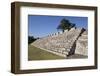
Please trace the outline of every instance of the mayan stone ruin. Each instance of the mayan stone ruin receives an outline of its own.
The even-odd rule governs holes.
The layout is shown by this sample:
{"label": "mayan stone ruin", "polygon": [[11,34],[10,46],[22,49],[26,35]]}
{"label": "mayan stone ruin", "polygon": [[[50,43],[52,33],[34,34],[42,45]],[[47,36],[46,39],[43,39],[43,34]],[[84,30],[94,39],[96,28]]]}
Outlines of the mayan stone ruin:
{"label": "mayan stone ruin", "polygon": [[70,28],[72,29],[68,31],[68,30],[63,31],[65,32],[59,32],[52,34],[49,35],[45,37],[39,39],[32,43],[31,45],[35,45],[34,46],[47,51],[55,54],[60,56],[67,57],[74,55],[77,55],[88,56],[88,42],[87,44],[88,40],[88,33],[86,29],[82,28],[76,28],[78,29],[74,28]]}

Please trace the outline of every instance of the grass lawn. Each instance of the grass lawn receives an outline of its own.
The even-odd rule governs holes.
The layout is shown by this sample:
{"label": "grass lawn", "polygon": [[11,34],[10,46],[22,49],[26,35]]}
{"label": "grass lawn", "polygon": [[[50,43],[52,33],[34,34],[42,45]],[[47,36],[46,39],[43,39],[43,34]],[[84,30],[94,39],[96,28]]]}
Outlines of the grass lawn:
{"label": "grass lawn", "polygon": [[64,59],[64,57],[59,56],[46,51],[38,48],[31,45],[29,45],[28,48],[28,60],[46,60],[59,59]]}

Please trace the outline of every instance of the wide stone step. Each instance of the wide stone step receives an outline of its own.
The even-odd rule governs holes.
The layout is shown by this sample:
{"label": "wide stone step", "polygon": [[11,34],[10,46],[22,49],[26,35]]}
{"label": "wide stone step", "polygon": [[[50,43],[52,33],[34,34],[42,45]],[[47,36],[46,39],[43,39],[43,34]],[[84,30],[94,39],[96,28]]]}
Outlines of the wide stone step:
{"label": "wide stone step", "polygon": [[81,34],[83,35],[81,36],[88,37],[88,35]]}
{"label": "wide stone step", "polygon": [[84,41],[88,41],[88,39],[86,38],[80,38],[77,40]]}
{"label": "wide stone step", "polygon": [[88,31],[86,31],[82,33],[84,34],[82,35],[87,35],[88,33]]}
{"label": "wide stone step", "polygon": [[88,36],[84,35],[83,34],[82,36],[78,38],[82,39],[88,39]]}
{"label": "wide stone step", "polygon": [[61,48],[50,48],[47,50],[51,50],[57,52],[68,55],[69,51],[70,53],[70,47],[69,49]]}
{"label": "wide stone step", "polygon": [[78,43],[80,43],[80,45],[85,46],[89,45],[88,44],[87,41],[79,40],[78,39]]}
{"label": "wide stone step", "polygon": [[53,50],[49,49],[50,50],[53,52],[58,53],[64,55],[66,55],[66,57],[69,53],[70,52],[58,49],[51,49]]}

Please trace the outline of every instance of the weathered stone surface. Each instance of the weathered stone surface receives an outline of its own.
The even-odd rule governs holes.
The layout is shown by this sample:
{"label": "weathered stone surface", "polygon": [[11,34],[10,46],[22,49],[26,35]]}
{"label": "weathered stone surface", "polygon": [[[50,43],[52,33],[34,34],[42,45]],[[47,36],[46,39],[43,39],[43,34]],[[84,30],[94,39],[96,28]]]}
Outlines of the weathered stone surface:
{"label": "weathered stone surface", "polygon": [[73,28],[69,31],[66,30],[66,31],[62,33],[62,32],[56,34],[52,34],[52,36],[50,35],[46,37],[39,39],[32,43],[32,45],[33,45],[42,49],[45,49],[55,54],[65,57],[72,55],[76,53],[76,54],[87,55],[87,33],[83,28],[79,28],[77,29]]}
{"label": "weathered stone surface", "polygon": [[78,54],[84,55],[87,56],[88,54],[88,42],[87,44],[88,40],[87,33],[86,30],[79,38],[76,43],[76,48],[75,53]]}

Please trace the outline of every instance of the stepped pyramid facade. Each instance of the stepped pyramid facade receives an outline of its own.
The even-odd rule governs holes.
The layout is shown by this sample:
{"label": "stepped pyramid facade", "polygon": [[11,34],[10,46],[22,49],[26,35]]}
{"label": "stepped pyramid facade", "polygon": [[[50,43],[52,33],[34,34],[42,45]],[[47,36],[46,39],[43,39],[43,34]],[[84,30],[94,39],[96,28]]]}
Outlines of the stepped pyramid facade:
{"label": "stepped pyramid facade", "polygon": [[80,28],[74,29],[76,28],[71,28],[71,30],[67,31],[69,30],[65,30],[62,34],[62,32],[51,34],[53,35],[49,35],[45,37],[39,39],[35,41],[30,45],[32,45],[39,48],[55,54],[60,56],[67,57],[68,57],[75,54],[86,56],[88,56],[88,34],[87,30],[83,29],[85,28]]}

